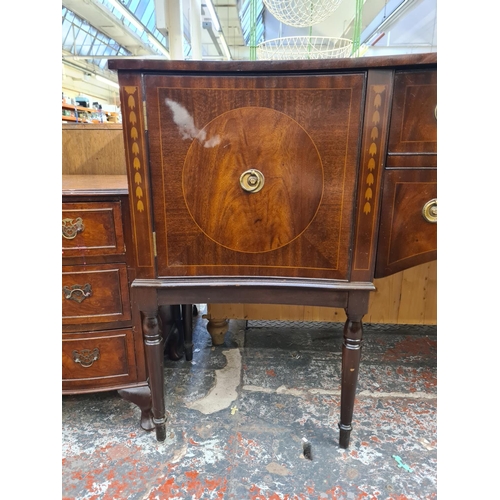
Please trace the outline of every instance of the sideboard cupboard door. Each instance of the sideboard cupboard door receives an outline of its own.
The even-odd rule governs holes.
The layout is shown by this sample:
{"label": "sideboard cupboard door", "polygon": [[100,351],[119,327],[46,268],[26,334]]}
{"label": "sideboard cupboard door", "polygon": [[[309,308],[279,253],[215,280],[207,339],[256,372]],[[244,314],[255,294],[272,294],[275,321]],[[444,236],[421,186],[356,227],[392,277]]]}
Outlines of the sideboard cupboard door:
{"label": "sideboard cupboard door", "polygon": [[349,280],[350,245],[354,223],[355,192],[363,90],[365,74],[357,72],[350,74],[311,76],[256,76],[252,77],[187,75],[144,75],[153,207],[156,234],[157,276],[278,276]]}

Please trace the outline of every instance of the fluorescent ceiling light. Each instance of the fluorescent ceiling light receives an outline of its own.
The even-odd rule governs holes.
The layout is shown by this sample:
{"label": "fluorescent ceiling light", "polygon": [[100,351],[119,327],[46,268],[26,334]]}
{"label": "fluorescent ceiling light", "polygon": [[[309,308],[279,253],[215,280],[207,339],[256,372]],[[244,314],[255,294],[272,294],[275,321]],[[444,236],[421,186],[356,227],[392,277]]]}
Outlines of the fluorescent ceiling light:
{"label": "fluorescent ceiling light", "polygon": [[119,84],[115,82],[100,76],[101,75],[96,75],[96,79],[101,82],[113,87],[118,88],[119,88]]}
{"label": "fluorescent ceiling light", "polygon": [[132,13],[117,0],[108,0],[109,3],[124,16],[125,20],[126,19],[140,31],[144,31],[144,25],[138,21]]}
{"label": "fluorescent ceiling light", "polygon": [[213,6],[212,0],[206,0],[206,5],[210,13],[210,15],[216,31],[221,31],[221,27],[219,22],[218,17],[215,11],[214,4]]}
{"label": "fluorescent ceiling light", "polygon": [[160,51],[169,59],[170,59],[170,55],[168,51],[166,49],[153,35],[149,34],[148,35],[148,40]]}

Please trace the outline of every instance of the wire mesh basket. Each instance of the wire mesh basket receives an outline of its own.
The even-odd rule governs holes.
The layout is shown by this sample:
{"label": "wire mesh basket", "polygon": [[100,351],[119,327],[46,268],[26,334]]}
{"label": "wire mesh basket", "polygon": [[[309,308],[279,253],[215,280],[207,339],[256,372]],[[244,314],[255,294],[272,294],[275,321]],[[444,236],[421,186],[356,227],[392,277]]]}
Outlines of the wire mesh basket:
{"label": "wire mesh basket", "polygon": [[296,27],[308,27],[320,23],[331,15],[337,8],[342,0],[262,0],[271,14],[284,24]]}
{"label": "wire mesh basket", "polygon": [[292,37],[285,37],[268,40],[259,44],[256,49],[257,59],[262,60],[286,60],[309,59],[323,59],[349,57],[352,51],[352,41],[344,38],[313,36],[294,36]]}

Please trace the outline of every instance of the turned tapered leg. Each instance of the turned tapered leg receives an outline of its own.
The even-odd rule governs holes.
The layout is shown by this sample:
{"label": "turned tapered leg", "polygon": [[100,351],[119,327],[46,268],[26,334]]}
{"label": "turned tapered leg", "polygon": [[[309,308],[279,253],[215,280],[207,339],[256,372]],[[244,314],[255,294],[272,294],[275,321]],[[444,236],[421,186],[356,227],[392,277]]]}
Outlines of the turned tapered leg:
{"label": "turned tapered leg", "polygon": [[209,318],[206,328],[211,337],[212,341],[212,345],[220,345],[224,344],[224,339],[226,334],[228,330],[229,323],[228,319],[224,318]]}
{"label": "turned tapered leg", "polygon": [[346,449],[349,445],[355,397],[359,368],[360,363],[363,329],[361,319],[353,320],[348,317],[344,326],[342,354],[342,372],[341,395],[341,417],[339,425],[340,432],[339,439],[339,446]]}
{"label": "turned tapered leg", "polygon": [[164,366],[163,359],[164,342],[157,310],[153,313],[142,313],[142,326],[147,366],[149,378],[149,384],[151,389],[153,422],[156,429],[156,436],[158,441],[164,441],[166,438],[166,417],[164,393]]}
{"label": "turned tapered leg", "polygon": [[134,387],[118,390],[118,393],[124,400],[129,401],[137,405],[141,411],[141,419],[140,424],[142,429],[149,431],[153,430],[155,426],[153,421],[151,391],[149,386],[141,386],[139,387]]}
{"label": "turned tapered leg", "polygon": [[192,304],[182,304],[182,312],[184,331],[184,338],[185,356],[187,361],[191,361],[193,358],[193,308]]}

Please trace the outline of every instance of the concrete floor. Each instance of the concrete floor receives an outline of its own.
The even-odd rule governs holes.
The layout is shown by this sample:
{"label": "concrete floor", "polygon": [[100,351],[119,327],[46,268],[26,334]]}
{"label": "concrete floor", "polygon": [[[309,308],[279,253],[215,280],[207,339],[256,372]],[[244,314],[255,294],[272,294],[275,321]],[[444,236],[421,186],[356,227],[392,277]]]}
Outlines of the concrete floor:
{"label": "concrete floor", "polygon": [[139,409],[113,392],[63,397],[62,430],[62,499],[232,499],[236,500],[375,499],[381,500],[432,499],[437,497],[436,379],[437,331],[435,326],[366,325],[350,448],[338,449],[342,324],[231,321],[224,346],[212,347],[201,312],[195,319],[194,339],[195,349],[193,362],[165,360],[166,403],[170,416],[166,442],[158,443],[153,434],[139,428]]}

